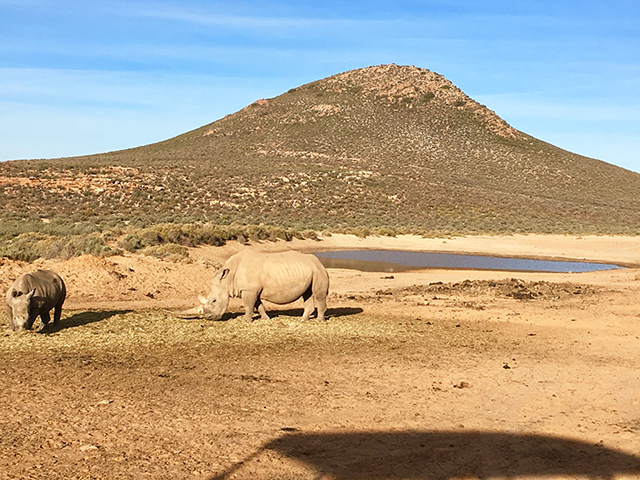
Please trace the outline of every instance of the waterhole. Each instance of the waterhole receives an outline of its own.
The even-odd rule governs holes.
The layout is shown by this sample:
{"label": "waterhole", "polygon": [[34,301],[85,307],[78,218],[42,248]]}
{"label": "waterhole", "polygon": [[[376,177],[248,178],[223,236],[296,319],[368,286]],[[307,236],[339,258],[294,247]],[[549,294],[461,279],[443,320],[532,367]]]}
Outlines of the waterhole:
{"label": "waterhole", "polygon": [[318,252],[314,253],[327,268],[343,268],[375,272],[396,272],[414,269],[434,268],[515,271],[553,272],[559,273],[596,271],[623,268],[617,265],[598,263],[567,261],[555,261],[473,255],[408,251],[384,250],[344,250],[339,251]]}

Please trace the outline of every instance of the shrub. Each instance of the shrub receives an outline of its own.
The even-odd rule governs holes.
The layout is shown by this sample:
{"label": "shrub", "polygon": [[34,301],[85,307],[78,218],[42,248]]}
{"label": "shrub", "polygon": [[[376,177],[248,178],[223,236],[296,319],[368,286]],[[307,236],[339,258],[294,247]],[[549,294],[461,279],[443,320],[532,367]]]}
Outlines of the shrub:
{"label": "shrub", "polygon": [[375,228],[373,231],[376,235],[392,237],[396,237],[397,233],[394,229],[387,227],[381,227],[379,228]]}
{"label": "shrub", "polygon": [[301,235],[303,239],[309,239],[318,241],[319,240],[317,232],[314,230],[305,230],[301,232]]}
{"label": "shrub", "polygon": [[137,234],[133,233],[125,236],[122,240],[118,242],[118,246],[123,249],[130,252],[134,252],[144,247],[140,238]]}
{"label": "shrub", "polygon": [[164,241],[161,235],[156,231],[152,229],[145,229],[140,233],[139,238],[143,245],[150,246],[159,245],[163,243]]}
{"label": "shrub", "polygon": [[116,254],[117,252],[106,245],[101,238],[91,235],[78,235],[78,236],[51,238],[45,250],[40,253],[40,256],[50,259],[56,258],[61,259],[66,259],[85,254],[100,256],[104,256]]}
{"label": "shrub", "polygon": [[104,243],[103,239],[96,235],[77,235],[61,237],[47,235],[40,233],[24,233],[0,246],[0,256],[30,262],[38,258],[57,259],[66,259],[85,254],[98,255],[98,256],[113,255],[120,252],[112,249]]}

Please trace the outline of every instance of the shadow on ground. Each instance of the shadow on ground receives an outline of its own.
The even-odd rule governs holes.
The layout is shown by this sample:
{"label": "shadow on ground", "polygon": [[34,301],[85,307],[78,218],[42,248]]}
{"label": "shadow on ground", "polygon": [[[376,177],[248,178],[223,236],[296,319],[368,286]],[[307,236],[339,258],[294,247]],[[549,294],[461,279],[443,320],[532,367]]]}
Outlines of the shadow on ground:
{"label": "shadow on ground", "polygon": [[[331,308],[327,309],[325,315],[327,319],[336,318],[352,315],[358,314],[363,312],[363,308],[353,308],[345,307],[343,308]],[[303,313],[302,307],[297,309],[277,310],[268,311],[267,313],[272,317],[275,317],[280,315],[296,317],[302,317]],[[311,316],[311,320],[316,320],[316,312]]]}
{"label": "shadow on ground", "polygon": [[117,315],[129,313],[132,310],[112,310],[110,311],[85,311],[71,315],[70,317],[62,318],[58,326],[54,327],[52,322],[46,325],[39,333],[48,334],[57,332],[61,330],[72,328],[102,321]]}
{"label": "shadow on ground", "polygon": [[[327,320],[340,317],[359,314],[365,311],[361,308],[353,308],[346,307],[342,308],[328,308],[325,315]],[[303,313],[303,308],[294,308],[296,309],[272,310],[267,310],[268,315],[272,318],[276,318],[279,316],[302,317]],[[221,320],[222,321],[226,321],[242,317],[244,313],[242,310],[237,312],[226,312]],[[260,317],[256,311],[253,316],[254,321],[259,321]],[[316,312],[311,317],[311,321],[316,321]]]}
{"label": "shadow on ground", "polygon": [[406,432],[304,433],[288,433],[264,445],[250,457],[210,480],[224,480],[241,471],[243,465],[257,458],[265,450],[276,451],[305,464],[318,473],[318,478],[331,478],[337,480],[396,480],[409,479],[432,480],[448,480],[462,478],[496,479],[525,477],[576,476],[591,479],[611,479],[620,474],[640,475],[640,458],[620,451],[572,439],[541,435],[483,432],[404,431]]}

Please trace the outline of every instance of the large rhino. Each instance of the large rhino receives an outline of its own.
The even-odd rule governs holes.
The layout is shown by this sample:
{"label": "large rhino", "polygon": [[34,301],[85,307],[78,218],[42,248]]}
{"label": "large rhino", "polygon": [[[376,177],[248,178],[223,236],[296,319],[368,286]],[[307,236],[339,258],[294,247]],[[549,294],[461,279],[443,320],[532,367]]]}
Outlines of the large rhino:
{"label": "large rhino", "polygon": [[9,319],[9,330],[30,330],[36,318],[40,316],[43,324],[46,325],[50,320],[50,310],[54,308],[54,327],[59,324],[63,304],[66,297],[66,287],[61,277],[53,271],[47,270],[36,270],[36,271],[24,274],[17,278],[6,294],[6,308]]}
{"label": "large rhino", "polygon": [[252,321],[253,310],[257,308],[262,319],[269,319],[262,301],[264,300],[277,304],[285,304],[293,302],[302,296],[304,300],[303,320],[308,320],[314,309],[314,300],[317,311],[317,320],[325,320],[326,302],[329,286],[329,279],[326,269],[315,256],[294,251],[275,253],[263,253],[247,248],[229,258],[222,268],[216,272],[213,278],[211,291],[206,299],[201,296],[202,312],[207,319],[217,320],[222,317],[228,305],[229,297],[241,297],[245,308],[244,321]]}

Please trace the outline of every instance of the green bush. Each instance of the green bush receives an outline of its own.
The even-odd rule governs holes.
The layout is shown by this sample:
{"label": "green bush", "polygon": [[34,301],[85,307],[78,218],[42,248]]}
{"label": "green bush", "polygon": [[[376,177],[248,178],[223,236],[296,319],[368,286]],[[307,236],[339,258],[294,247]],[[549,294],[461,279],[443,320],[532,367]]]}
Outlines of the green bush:
{"label": "green bush", "polygon": [[102,238],[94,234],[88,235],[77,235],[61,237],[32,232],[20,235],[0,245],[0,256],[30,262],[38,258],[57,259],[66,259],[85,254],[101,256],[112,255],[120,253],[105,244]]}
{"label": "green bush", "polygon": [[49,259],[66,259],[85,254],[100,256],[112,255],[117,253],[106,245],[102,239],[94,236],[78,235],[80,236],[52,238],[48,241],[46,249],[40,253],[40,256]]}
{"label": "green bush", "polygon": [[397,231],[391,228],[387,227],[382,227],[378,228],[374,228],[373,231],[374,234],[382,236],[395,237],[398,233]]}
{"label": "green bush", "polygon": [[302,239],[306,239],[315,240],[319,240],[317,232],[314,230],[305,230],[301,232]]}
{"label": "green bush", "polygon": [[139,236],[135,232],[130,234],[126,235],[123,239],[118,242],[118,246],[123,249],[130,252],[134,252],[144,247],[144,246]]}
{"label": "green bush", "polygon": [[164,243],[164,240],[160,234],[156,231],[152,229],[144,229],[139,235],[140,240],[143,245],[150,246],[160,245],[160,244]]}

